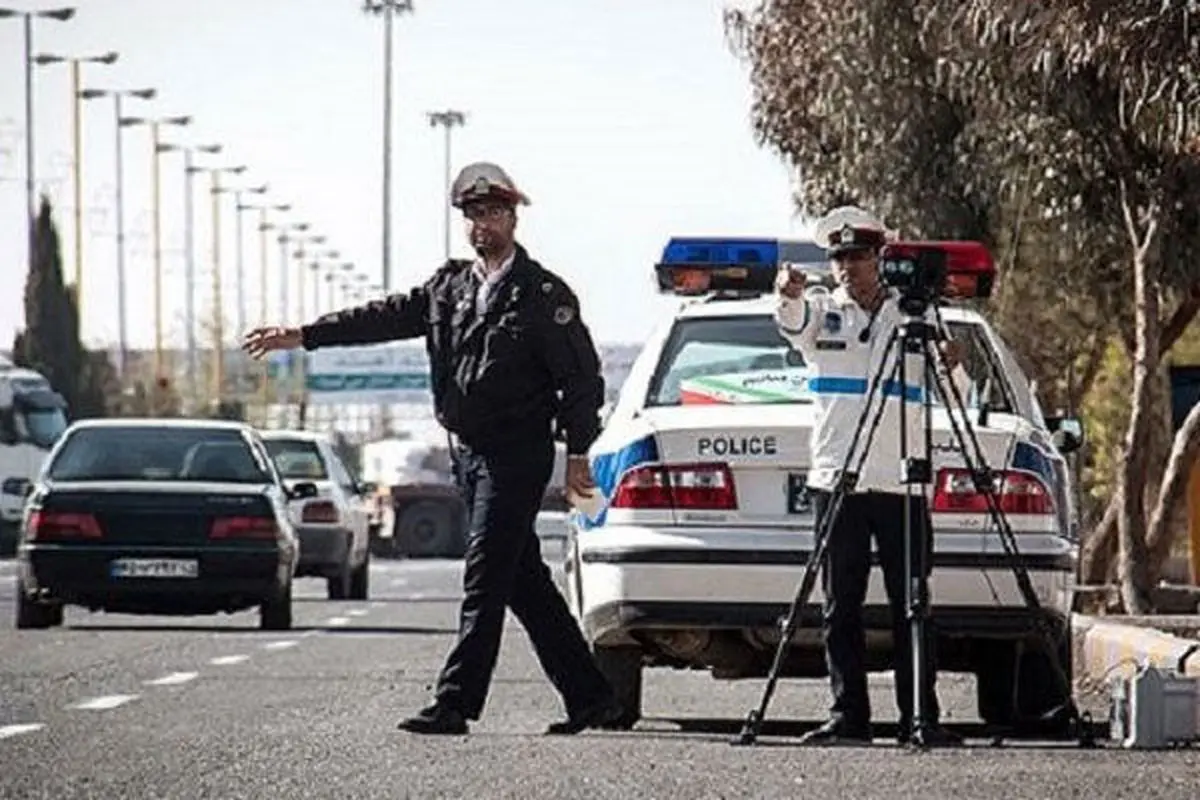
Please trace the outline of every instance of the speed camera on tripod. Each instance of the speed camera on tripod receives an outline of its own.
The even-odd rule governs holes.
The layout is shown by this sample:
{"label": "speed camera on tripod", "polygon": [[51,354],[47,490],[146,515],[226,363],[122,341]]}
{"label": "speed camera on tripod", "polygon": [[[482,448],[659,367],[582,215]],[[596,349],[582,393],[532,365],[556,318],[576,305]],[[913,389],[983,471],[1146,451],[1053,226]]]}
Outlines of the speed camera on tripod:
{"label": "speed camera on tripod", "polygon": [[933,302],[943,299],[963,300],[989,297],[995,281],[996,269],[992,256],[982,243],[965,241],[899,241],[886,244],[880,254],[880,269],[884,283],[900,292],[902,310],[911,315],[919,315]]}

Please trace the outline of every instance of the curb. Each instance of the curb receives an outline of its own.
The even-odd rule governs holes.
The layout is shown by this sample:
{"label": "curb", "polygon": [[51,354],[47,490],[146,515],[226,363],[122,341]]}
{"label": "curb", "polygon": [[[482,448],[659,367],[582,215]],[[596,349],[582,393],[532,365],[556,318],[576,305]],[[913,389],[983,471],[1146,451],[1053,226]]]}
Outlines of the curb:
{"label": "curb", "polygon": [[1189,677],[1200,677],[1200,640],[1180,637],[1140,625],[1106,621],[1106,619],[1075,614],[1072,621],[1072,627],[1076,656],[1074,673],[1077,680],[1081,678],[1093,684],[1107,684],[1110,679],[1118,675],[1129,677],[1141,663],[1178,671]]}

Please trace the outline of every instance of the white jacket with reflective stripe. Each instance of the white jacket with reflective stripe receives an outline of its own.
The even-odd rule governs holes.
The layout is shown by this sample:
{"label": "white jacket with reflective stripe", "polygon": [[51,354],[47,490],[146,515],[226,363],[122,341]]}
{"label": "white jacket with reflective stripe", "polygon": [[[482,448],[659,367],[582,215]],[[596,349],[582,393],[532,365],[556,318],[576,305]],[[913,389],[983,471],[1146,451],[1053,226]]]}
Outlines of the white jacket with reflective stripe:
{"label": "white jacket with reflective stripe", "polygon": [[[802,299],[790,299],[780,293],[775,319],[782,335],[805,359],[809,372],[808,385],[817,409],[811,436],[811,465],[807,483],[814,488],[832,490],[853,442],[855,449],[849,468],[854,469],[866,446],[871,424],[882,402],[883,410],[858,477],[857,490],[904,493],[900,443],[901,385],[909,401],[904,408],[908,455],[917,458],[925,456],[923,398],[927,384],[936,405],[940,399],[932,380],[925,381],[923,357],[914,353],[904,355],[904,382],[896,369],[903,346],[899,337],[888,353],[892,333],[905,318],[892,291],[873,319],[839,287],[831,292],[821,288],[810,289]],[[888,359],[861,432],[855,441],[856,432],[868,395],[885,355]],[[967,401],[971,379],[959,365],[951,373],[963,400]],[[926,314],[926,321],[936,322],[932,307]]]}

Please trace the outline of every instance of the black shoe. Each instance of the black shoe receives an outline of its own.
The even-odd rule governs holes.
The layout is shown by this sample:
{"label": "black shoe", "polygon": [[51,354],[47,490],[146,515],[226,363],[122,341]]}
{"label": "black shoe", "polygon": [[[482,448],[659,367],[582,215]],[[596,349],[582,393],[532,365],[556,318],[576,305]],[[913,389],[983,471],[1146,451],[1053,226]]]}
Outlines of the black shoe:
{"label": "black shoe", "polygon": [[872,741],[872,736],[869,725],[858,726],[849,724],[839,719],[832,719],[818,728],[807,733],[799,740],[799,744],[813,746],[862,745],[869,745]]}
{"label": "black shoe", "polygon": [[586,707],[569,716],[567,720],[551,724],[546,731],[546,735],[573,735],[588,728],[602,727],[615,721],[621,717],[622,709],[611,696],[601,701]]}
{"label": "black shoe", "polygon": [[915,743],[912,735],[911,724],[901,721],[897,735],[897,743],[901,745],[919,744],[924,747],[962,747],[965,743],[964,737],[937,724],[928,725],[922,730],[921,742]]}
{"label": "black shoe", "polygon": [[420,734],[449,735],[460,735],[468,733],[468,725],[462,713],[455,709],[435,703],[419,712],[416,716],[405,719],[398,725],[398,729]]}

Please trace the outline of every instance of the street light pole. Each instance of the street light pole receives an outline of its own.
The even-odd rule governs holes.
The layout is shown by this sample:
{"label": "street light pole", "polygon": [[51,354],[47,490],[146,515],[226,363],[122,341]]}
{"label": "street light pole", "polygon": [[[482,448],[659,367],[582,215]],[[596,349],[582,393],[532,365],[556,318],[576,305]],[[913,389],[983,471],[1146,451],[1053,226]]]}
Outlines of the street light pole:
{"label": "street light pole", "polygon": [[125,96],[150,101],[156,96],[156,89],[149,88],[130,90],[107,90],[83,89],[79,95],[84,101],[108,97],[113,99],[115,142],[115,176],[117,289],[119,360],[118,373],[123,382],[126,378],[128,362],[128,342],[126,294],[125,230],[124,211],[123,109],[122,100]]}
{"label": "street light pole", "polygon": [[382,236],[382,277],[384,286],[390,290],[394,282],[391,253],[392,181],[393,71],[393,40],[394,18],[397,13],[412,13],[414,9],[412,0],[364,0],[363,12],[382,16],[384,21],[384,82],[383,117]]}
{"label": "street light pole", "polygon": [[263,195],[268,191],[268,185],[264,184],[257,187],[245,187],[234,190],[236,213],[235,220],[236,258],[237,327],[238,335],[243,335],[246,331],[247,309],[245,291],[244,239],[242,215],[244,211],[251,210],[255,207],[243,203],[242,198],[243,194],[250,194]]}
{"label": "street light pole", "polygon": [[75,8],[66,8],[29,12],[6,8],[0,8],[0,18],[20,17],[23,23],[24,45],[25,134],[27,226],[27,265],[32,268],[35,246],[36,200],[35,196],[36,188],[34,138],[33,65],[33,21],[35,17],[53,19],[63,22],[70,20],[75,14]]}
{"label": "street light pole", "polygon": [[163,304],[162,292],[163,284],[163,266],[161,234],[161,209],[160,130],[163,125],[183,127],[192,124],[190,115],[154,118],[132,117],[120,119],[119,124],[128,126],[147,125],[151,132],[152,205],[152,227],[154,271],[153,280],[154,312],[154,375],[157,382],[165,378],[163,366],[164,357]]}
{"label": "street light pole", "polygon": [[74,237],[74,280],[76,305],[82,339],[84,327],[82,267],[83,256],[82,127],[82,101],[81,72],[83,63],[97,63],[112,65],[120,58],[118,53],[111,51],[98,56],[75,57],[41,54],[32,59],[40,66],[67,62],[70,66],[71,77],[73,161]]}
{"label": "street light pole", "polygon": [[195,284],[196,270],[194,233],[195,223],[194,192],[194,176],[198,169],[194,163],[196,153],[219,154],[223,146],[216,144],[186,146],[164,143],[159,143],[158,152],[182,152],[184,156],[184,211],[185,289],[185,333],[187,360],[188,404],[194,406],[199,395],[199,380],[200,370],[197,351],[195,306],[196,292]]}
{"label": "street light pole", "polygon": [[446,261],[450,261],[451,249],[450,223],[452,203],[451,192],[451,173],[452,161],[451,154],[452,128],[465,125],[466,117],[464,113],[456,110],[449,109],[441,112],[431,112],[427,114],[431,127],[443,126],[445,135],[444,146],[444,179],[445,195],[444,218],[444,257]]}
{"label": "street light pole", "polygon": [[246,169],[245,165],[236,167],[212,168],[208,170],[211,177],[213,262],[213,319],[214,361],[213,374],[215,403],[219,405],[222,401],[225,375],[224,370],[224,351],[225,345],[223,299],[222,294],[220,220],[220,196],[222,192],[220,181],[221,173],[226,172],[240,176]]}

